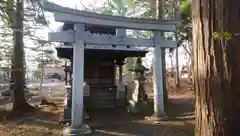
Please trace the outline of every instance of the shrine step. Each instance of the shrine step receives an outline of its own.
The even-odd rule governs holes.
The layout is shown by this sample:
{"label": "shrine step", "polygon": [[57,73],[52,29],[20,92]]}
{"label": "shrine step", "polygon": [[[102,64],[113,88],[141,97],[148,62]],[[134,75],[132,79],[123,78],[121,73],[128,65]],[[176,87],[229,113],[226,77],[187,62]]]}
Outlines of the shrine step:
{"label": "shrine step", "polygon": [[95,87],[90,89],[90,94],[91,108],[103,108],[116,107],[117,105],[117,88],[115,86],[112,86],[108,87],[98,87],[100,88]]}
{"label": "shrine step", "polygon": [[92,102],[93,108],[103,108],[116,107],[116,99],[114,100],[110,100],[98,101],[94,101]]}

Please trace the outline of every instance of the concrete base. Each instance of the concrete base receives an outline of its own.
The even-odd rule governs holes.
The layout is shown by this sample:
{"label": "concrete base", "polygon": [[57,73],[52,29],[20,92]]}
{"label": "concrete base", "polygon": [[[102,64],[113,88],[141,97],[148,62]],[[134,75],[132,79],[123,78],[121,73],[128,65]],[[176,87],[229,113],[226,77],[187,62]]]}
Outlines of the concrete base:
{"label": "concrete base", "polygon": [[159,115],[155,113],[153,115],[149,117],[145,117],[146,120],[157,121],[167,121],[168,119],[168,118],[165,114],[163,115]]}
{"label": "concrete base", "polygon": [[83,136],[87,134],[91,134],[92,133],[90,128],[88,128],[90,127],[84,124],[80,125],[80,126],[76,128],[72,128],[71,126],[64,128],[63,132],[63,136]]}
{"label": "concrete base", "polygon": [[[64,108],[63,117],[60,118],[62,119],[60,119],[63,124],[67,123],[71,123],[71,108]],[[86,120],[90,118],[88,114],[86,114],[88,113],[84,111],[83,114],[83,119]]]}

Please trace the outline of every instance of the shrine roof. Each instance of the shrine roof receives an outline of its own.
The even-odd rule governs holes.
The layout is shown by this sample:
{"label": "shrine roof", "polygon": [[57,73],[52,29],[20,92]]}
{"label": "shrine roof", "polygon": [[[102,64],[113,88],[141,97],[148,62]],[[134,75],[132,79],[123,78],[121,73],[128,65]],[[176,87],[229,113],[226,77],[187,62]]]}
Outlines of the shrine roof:
{"label": "shrine roof", "polygon": [[[87,24],[85,26],[85,31],[89,31],[91,33],[106,34],[116,35],[116,28],[107,26],[99,26]],[[72,23],[64,23],[61,29],[61,31],[72,30],[74,30],[74,24]]]}
{"label": "shrine roof", "polygon": [[[87,31],[91,33],[92,34],[96,33],[99,34],[103,34],[116,35],[116,29],[113,27],[99,26],[87,24],[86,26],[85,24],[85,31]],[[74,30],[74,24],[72,23],[64,23],[60,31]],[[65,45],[71,44],[69,43],[62,43]]]}
{"label": "shrine roof", "polygon": [[[144,50],[139,51],[129,50],[101,50],[89,49],[85,49],[85,58],[93,58],[95,57],[100,58],[104,58],[121,59],[125,59],[127,57],[144,57],[148,51]],[[58,47],[56,48],[57,52],[57,56],[61,58],[65,58],[70,59],[73,55],[73,48],[64,48]]]}
{"label": "shrine roof", "polygon": [[[123,50],[113,49],[115,50],[107,49],[102,50],[100,49],[85,49],[85,57],[113,57],[116,59],[122,58],[123,59],[127,57],[143,57],[149,51],[145,50]],[[114,27],[99,26],[93,25],[86,25],[85,27],[85,31],[89,31],[91,33],[105,34],[116,35],[116,31]],[[67,48],[63,48],[60,46],[58,47],[56,47],[58,57],[62,58],[66,58],[70,59],[71,58],[73,54],[73,50],[72,47]],[[68,23],[64,23],[60,31],[73,30],[74,30],[74,24]],[[68,45],[71,43],[63,43],[63,45]]]}

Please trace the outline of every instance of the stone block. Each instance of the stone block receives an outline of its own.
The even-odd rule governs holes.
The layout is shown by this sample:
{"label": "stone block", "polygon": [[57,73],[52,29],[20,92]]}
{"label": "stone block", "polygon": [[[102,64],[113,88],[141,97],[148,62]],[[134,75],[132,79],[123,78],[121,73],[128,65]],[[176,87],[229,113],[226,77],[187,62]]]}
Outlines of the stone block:
{"label": "stone block", "polygon": [[87,134],[91,134],[92,133],[90,128],[88,128],[90,127],[84,124],[79,125],[81,126],[75,127],[74,128],[70,126],[63,129],[63,136],[83,136]]}

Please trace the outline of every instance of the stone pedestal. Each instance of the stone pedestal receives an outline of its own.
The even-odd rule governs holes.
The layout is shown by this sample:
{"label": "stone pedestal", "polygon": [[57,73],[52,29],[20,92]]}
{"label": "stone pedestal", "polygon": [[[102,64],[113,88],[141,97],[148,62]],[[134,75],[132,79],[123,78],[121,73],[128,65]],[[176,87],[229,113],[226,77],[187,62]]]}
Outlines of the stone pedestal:
{"label": "stone pedestal", "polygon": [[167,121],[168,120],[168,116],[164,115],[166,114],[162,115],[157,115],[155,112],[152,116],[146,117],[145,118],[146,120],[157,121]]}
{"label": "stone pedestal", "polygon": [[89,128],[90,127],[84,124],[79,125],[81,126],[75,127],[74,128],[70,126],[63,129],[63,136],[83,136],[89,134],[91,134],[91,129]]}
{"label": "stone pedestal", "polygon": [[[135,80],[134,83],[134,90],[132,91],[131,98],[129,101],[128,111],[134,113],[139,113],[145,109],[147,105],[148,104],[144,101],[143,100],[141,96],[142,95],[144,94],[144,97],[145,95],[145,93],[140,91],[142,90],[140,89],[144,89],[140,87],[143,85],[137,80]],[[143,94],[141,94],[142,92]]]}
{"label": "stone pedestal", "polygon": [[138,97],[139,90],[138,92],[139,87],[139,83],[136,79],[133,83],[133,89],[135,90],[132,90],[131,97],[131,99],[129,101],[128,111],[131,112],[135,113],[139,113],[140,110],[139,107],[140,104],[138,100],[139,100]]}
{"label": "stone pedestal", "polygon": [[[64,124],[67,123],[71,123],[71,115],[72,109],[70,108],[66,108],[68,107],[64,108],[63,119],[61,120]],[[83,115],[83,119],[89,119],[90,118],[86,111],[84,109]]]}

